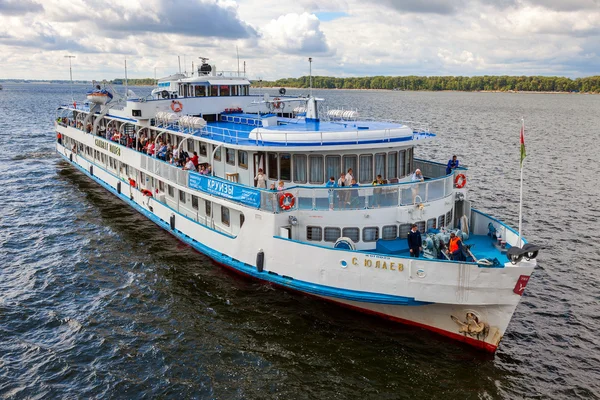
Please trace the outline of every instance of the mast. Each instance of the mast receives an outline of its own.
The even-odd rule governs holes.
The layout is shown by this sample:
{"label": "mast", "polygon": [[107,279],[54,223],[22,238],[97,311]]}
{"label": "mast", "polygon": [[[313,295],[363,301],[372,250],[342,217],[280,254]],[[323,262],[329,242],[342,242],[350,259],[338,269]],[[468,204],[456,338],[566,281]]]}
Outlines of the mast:
{"label": "mast", "polygon": [[72,100],[72,102],[74,102],[73,89],[72,69],[71,63],[71,59],[76,57],[72,55],[65,55],[64,57],[69,59],[69,63],[70,79],[70,89]]}
{"label": "mast", "polygon": [[519,209],[518,232],[518,246],[521,247],[522,235],[522,216],[523,182],[523,174],[524,144],[524,118],[522,118],[522,125],[520,137],[521,147],[521,151],[520,174],[520,188]]}
{"label": "mast", "polygon": [[313,97],[312,96],[312,57],[310,57],[308,58],[309,64],[309,96]]}

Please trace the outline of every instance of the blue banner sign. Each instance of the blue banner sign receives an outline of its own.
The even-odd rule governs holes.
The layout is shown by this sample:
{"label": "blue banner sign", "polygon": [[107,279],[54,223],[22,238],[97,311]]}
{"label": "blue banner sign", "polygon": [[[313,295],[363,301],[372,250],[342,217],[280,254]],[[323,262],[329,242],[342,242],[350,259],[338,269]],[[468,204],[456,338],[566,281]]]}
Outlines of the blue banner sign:
{"label": "blue banner sign", "polygon": [[201,175],[190,171],[188,181],[188,186],[192,189],[201,191],[221,197],[233,200],[252,207],[259,208],[261,198],[259,190],[252,189],[241,185],[220,179],[216,179],[208,176]]}

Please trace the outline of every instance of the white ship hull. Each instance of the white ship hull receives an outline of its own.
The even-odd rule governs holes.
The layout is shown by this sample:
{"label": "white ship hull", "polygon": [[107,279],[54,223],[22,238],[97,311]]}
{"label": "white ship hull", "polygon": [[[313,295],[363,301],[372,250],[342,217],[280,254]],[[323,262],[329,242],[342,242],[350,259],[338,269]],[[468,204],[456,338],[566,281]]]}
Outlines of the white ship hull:
{"label": "white ship hull", "polygon": [[[289,217],[285,214],[274,214],[258,209],[253,209],[216,197],[211,200],[216,204],[221,203],[233,209],[237,207],[245,211],[245,222],[236,235],[232,235],[190,215],[183,215],[165,203],[145,195],[116,172],[95,164],[82,155],[75,154],[57,143],[57,153],[119,198],[180,239],[219,263],[240,273],[283,287],[335,302],[354,309],[404,323],[422,327],[490,352],[495,351],[519,302],[525,283],[535,267],[535,261],[522,261],[516,265],[506,264],[501,268],[484,268],[472,263],[457,263],[374,254],[356,251],[335,249],[303,243],[278,236],[281,220]],[[102,151],[139,169],[142,165],[141,158],[146,156],[121,146],[118,153],[107,146]],[[55,129],[93,147],[98,138],[57,124]],[[264,252],[264,269],[257,268],[257,253]],[[354,211],[339,211],[340,219],[353,216]],[[482,216],[473,224],[486,225],[488,220]]]}

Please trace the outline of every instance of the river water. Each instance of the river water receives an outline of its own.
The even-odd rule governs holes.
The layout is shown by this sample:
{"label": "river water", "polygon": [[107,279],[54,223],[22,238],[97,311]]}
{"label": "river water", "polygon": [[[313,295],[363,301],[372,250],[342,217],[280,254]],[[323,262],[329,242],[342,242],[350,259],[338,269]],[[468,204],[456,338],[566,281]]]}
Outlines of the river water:
{"label": "river water", "polygon": [[[341,399],[354,398],[393,399],[600,398],[600,281],[599,167],[600,96],[527,94],[318,90],[330,108],[358,108],[364,116],[428,122],[439,135],[438,140],[418,146],[417,157],[444,162],[454,153],[470,168],[468,185],[475,207],[518,226],[519,132],[522,116],[526,125],[526,146],[523,232],[528,241],[546,246],[495,358],[422,330],[385,321],[239,277],[213,265],[207,258],[184,245],[63,162],[53,153],[55,107],[70,99],[69,85],[5,85],[0,97],[0,398],[92,398]],[[76,98],[82,99],[85,87],[75,86]]]}

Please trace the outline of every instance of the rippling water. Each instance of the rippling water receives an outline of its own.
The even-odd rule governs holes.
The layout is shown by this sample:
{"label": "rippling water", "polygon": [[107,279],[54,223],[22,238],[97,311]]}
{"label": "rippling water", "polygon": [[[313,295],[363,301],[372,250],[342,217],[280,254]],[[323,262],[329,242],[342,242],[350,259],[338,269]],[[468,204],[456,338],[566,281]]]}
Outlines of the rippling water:
{"label": "rippling water", "polygon": [[430,122],[440,139],[418,147],[417,156],[444,162],[454,153],[470,168],[469,195],[477,207],[516,226],[518,218],[518,178],[520,117],[526,117],[527,144],[524,233],[528,240],[546,247],[495,358],[418,329],[397,325],[233,275],[181,243],[54,156],[52,122],[57,104],[70,100],[68,85],[4,85],[0,102],[0,398],[253,398],[311,399],[359,397],[381,399],[416,398],[599,398],[600,389],[600,293],[598,289],[600,256],[599,163],[600,96],[573,95],[319,91],[331,107],[359,108],[363,115]]}

